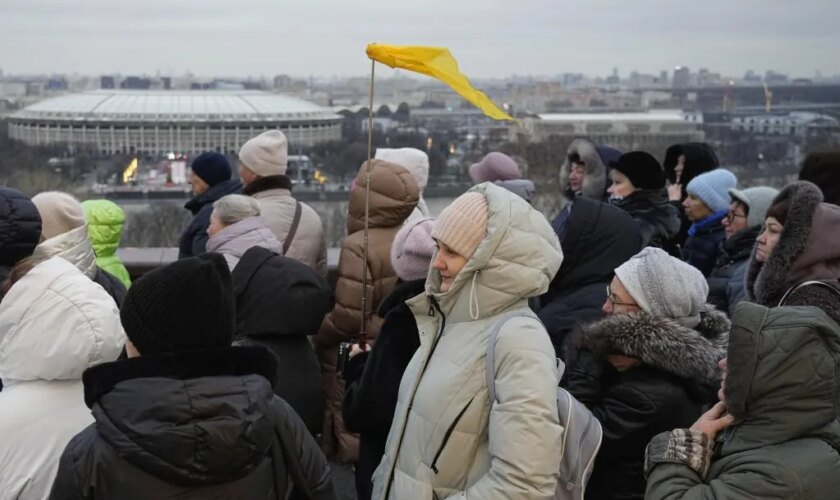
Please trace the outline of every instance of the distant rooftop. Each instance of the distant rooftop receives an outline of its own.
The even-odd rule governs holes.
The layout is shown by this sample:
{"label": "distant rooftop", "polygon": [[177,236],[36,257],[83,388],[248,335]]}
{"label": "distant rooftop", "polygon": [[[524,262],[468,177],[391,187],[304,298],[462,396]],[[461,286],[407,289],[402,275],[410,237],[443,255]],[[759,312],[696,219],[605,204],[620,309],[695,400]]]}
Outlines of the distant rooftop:
{"label": "distant rooftop", "polygon": [[598,113],[556,113],[538,114],[537,117],[541,120],[555,122],[633,122],[644,123],[654,122],[658,123],[669,122],[676,122],[697,121],[691,119],[691,117],[681,110],[653,110],[645,112],[620,112]]}

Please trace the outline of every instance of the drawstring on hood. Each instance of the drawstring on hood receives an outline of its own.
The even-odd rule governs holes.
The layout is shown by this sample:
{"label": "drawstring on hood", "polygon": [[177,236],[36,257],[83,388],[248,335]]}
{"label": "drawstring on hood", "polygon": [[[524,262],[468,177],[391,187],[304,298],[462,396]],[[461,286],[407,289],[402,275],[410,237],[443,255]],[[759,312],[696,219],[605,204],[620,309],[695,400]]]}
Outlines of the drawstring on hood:
{"label": "drawstring on hood", "polygon": [[470,318],[475,321],[479,319],[480,315],[480,311],[479,306],[478,297],[476,293],[476,281],[481,270],[477,270],[473,275],[470,291],[469,300],[469,308]]}

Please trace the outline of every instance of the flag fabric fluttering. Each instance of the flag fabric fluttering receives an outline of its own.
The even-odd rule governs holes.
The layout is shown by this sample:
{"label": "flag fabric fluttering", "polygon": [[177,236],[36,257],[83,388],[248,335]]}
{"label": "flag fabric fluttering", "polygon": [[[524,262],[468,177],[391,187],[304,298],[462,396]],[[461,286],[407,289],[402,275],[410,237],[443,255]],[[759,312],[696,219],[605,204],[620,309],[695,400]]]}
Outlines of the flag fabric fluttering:
{"label": "flag fabric fluttering", "polygon": [[482,92],[474,88],[466,76],[460,72],[457,62],[448,49],[436,47],[410,46],[400,46],[371,44],[367,47],[366,52],[369,58],[393,68],[399,68],[427,75],[441,81],[449,86],[465,99],[483,111],[487,116],[496,120],[505,120],[518,121],[500,109]]}

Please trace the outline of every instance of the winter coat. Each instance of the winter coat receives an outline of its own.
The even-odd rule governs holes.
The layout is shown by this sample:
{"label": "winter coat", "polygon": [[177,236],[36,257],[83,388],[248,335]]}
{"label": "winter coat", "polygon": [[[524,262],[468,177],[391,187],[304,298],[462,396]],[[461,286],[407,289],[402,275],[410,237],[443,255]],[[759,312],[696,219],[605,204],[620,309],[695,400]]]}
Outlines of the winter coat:
{"label": "winter coat", "polygon": [[33,256],[45,258],[52,257],[61,257],[77,267],[80,271],[105,289],[119,307],[122,303],[126,293],[126,288],[118,278],[104,271],[97,266],[96,259],[86,226],[81,226],[72,230],[44,241],[36,246]]}
{"label": "winter coat", "polygon": [[408,301],[420,333],[420,347],[405,370],[383,460],[375,473],[373,499],[473,498],[486,500],[551,498],[556,488],[562,442],[556,400],[558,368],[551,343],[541,323],[534,318],[517,316],[502,324],[495,346],[495,401],[489,401],[485,371],[485,356],[491,326],[507,313],[528,312],[528,299],[544,293],[563,260],[558,240],[545,218],[519,197],[487,182],[469,190],[485,195],[489,208],[489,222],[486,236],[445,293],[440,293],[440,273],[432,269],[427,280],[425,293]]}
{"label": "winter coat", "polygon": [[[644,466],[644,449],[653,436],[676,427],[689,426],[701,415],[704,405],[713,401],[719,384],[718,361],[725,356],[729,323],[725,315],[708,307],[701,315],[701,323],[693,330],[670,319],[654,317],[646,313],[617,314],[586,327],[580,332],[582,351],[567,354],[569,377],[567,387],[569,392],[588,407],[601,424],[604,432],[602,445],[586,490],[586,498],[596,500],[643,499],[645,489]],[[609,354],[620,354],[640,359],[642,364],[621,373],[602,360]]]}
{"label": "winter coat", "polygon": [[563,347],[566,336],[577,325],[591,322],[603,317],[602,307],[606,299],[606,288],[614,276],[614,270],[641,250],[641,233],[635,221],[622,210],[588,198],[581,197],[576,199],[572,205],[565,233],[561,238],[561,246],[564,251],[563,264],[550,285],[547,293],[540,297],[540,309],[538,315],[548,332],[558,358],[563,358]]}
{"label": "winter coat", "polygon": [[[774,205],[787,199],[791,204],[778,244],[764,263],[757,262],[753,251],[747,271],[746,284],[747,297],[751,302],[775,308],[788,290],[806,281],[822,281],[840,289],[840,207],[822,202],[822,194],[816,186],[807,182],[799,182],[786,186],[774,201]],[[805,286],[791,293],[784,304],[792,306],[805,305],[816,306],[840,324],[840,300],[834,292],[819,286]]]}
{"label": "winter coat", "polygon": [[355,469],[358,500],[370,500],[372,493],[372,477],[384,454],[389,431],[397,403],[400,382],[407,366],[420,344],[420,339],[413,313],[405,302],[423,293],[426,284],[424,279],[399,284],[380,306],[378,313],[384,320],[375,344],[370,351],[360,353],[350,360],[344,372],[344,378],[347,385],[344,402],[343,413],[346,425],[349,430],[360,434],[359,447],[359,459]]}
{"label": "winter coat", "polygon": [[728,371],[724,390],[727,410],[735,419],[735,424],[721,432],[712,444],[704,433],[683,428],[657,435],[648,446],[646,462],[647,484],[646,498],[650,500],[729,499],[769,499],[804,500],[837,498],[840,487],[840,422],[837,415],[840,404],[840,327],[815,307],[783,307],[771,309],[745,302],[739,306],[733,320],[728,352]]}
{"label": "winter coat", "polygon": [[689,236],[682,250],[684,260],[702,272],[704,276],[708,277],[715,265],[720,254],[722,245],[726,237],[722,222],[725,212],[720,212],[710,216],[702,221],[693,225],[689,231]]}
{"label": "winter coat", "polygon": [[127,270],[117,254],[125,220],[125,214],[122,208],[108,200],[89,200],[82,202],[85,213],[89,236],[95,253],[97,266],[104,271],[117,278],[127,288],[131,285],[131,280]]}
{"label": "winter coat", "polygon": [[617,150],[604,146],[599,146],[586,139],[575,139],[568,147],[566,157],[559,170],[559,183],[561,192],[570,199],[574,198],[577,194],[571,191],[569,184],[569,178],[571,171],[571,156],[578,155],[585,166],[584,178],[579,195],[596,200],[606,200],[606,190],[609,186],[608,175],[610,161],[617,161],[620,154]]}
{"label": "winter coat", "polygon": [[395,235],[415,208],[419,196],[416,180],[406,168],[379,160],[373,160],[371,167],[368,261],[364,260],[364,226],[366,177],[363,165],[356,178],[356,188],[351,194],[348,210],[347,229],[348,235],[343,242],[338,267],[338,277],[335,288],[335,306],[325,319],[315,339],[324,378],[324,385],[328,395],[328,408],[326,436],[336,435],[339,455],[343,460],[355,461],[358,454],[356,439],[345,432],[341,411],[344,394],[343,382],[336,381],[336,366],[339,343],[357,338],[362,319],[363,272],[368,276],[368,313],[367,333],[374,341],[382,324],[382,318],[375,314],[381,301],[390,294],[398,279],[391,264],[390,253]]}
{"label": "winter coat", "polygon": [[[254,198],[259,202],[261,215],[279,242],[284,243],[293,224],[298,203],[291,193],[291,182],[288,177],[280,175],[259,178],[245,187],[242,193]],[[297,260],[311,266],[323,277],[327,277],[327,257],[325,233],[320,217],[308,204],[300,203],[301,213],[299,223],[286,256]]]}
{"label": "winter coat", "polygon": [[331,291],[322,277],[312,268],[295,260],[281,256],[258,245],[245,252],[232,274],[236,297],[236,343],[264,346],[277,357],[278,367],[273,383],[275,393],[286,401],[299,415],[314,436],[321,431],[324,405],[319,364],[308,336],[317,331],[324,316],[330,308]]}
{"label": "winter coat", "polygon": [[243,190],[240,182],[236,180],[228,180],[211,187],[205,192],[190,199],[183,207],[193,213],[193,218],[180,237],[179,248],[179,259],[191,257],[205,252],[208,238],[207,232],[213,210],[213,203],[225,196],[231,194],[238,194]]}
{"label": "winter coat", "polygon": [[533,182],[527,179],[514,179],[510,180],[496,181],[493,183],[521,197],[530,203],[531,203],[536,190],[536,188]]}
{"label": "winter coat", "polygon": [[277,254],[282,254],[282,246],[260,216],[250,217],[226,227],[208,239],[206,246],[207,251],[222,254],[232,272],[243,255],[251,248],[257,246],[267,249]]}
{"label": "winter coat", "polygon": [[761,233],[762,226],[756,226],[735,233],[722,244],[719,257],[707,280],[709,287],[709,302],[730,317],[734,314],[735,306],[746,298],[745,281],[747,265],[757,237]]}
{"label": "winter coat", "polygon": [[0,186],[0,283],[5,281],[11,268],[21,260],[31,255],[40,240],[42,224],[40,215],[36,207],[29,198],[16,190]]}
{"label": "winter coat", "polygon": [[38,264],[12,286],[5,301],[0,305],[0,373],[5,385],[0,399],[0,499],[41,499],[47,497],[57,470],[61,453],[70,439],[94,421],[83,401],[82,372],[89,367],[116,359],[125,341],[117,307],[103,289],[62,258],[55,257]]}
{"label": "winter coat", "polygon": [[274,358],[262,347],[228,347],[187,353],[136,357],[94,367],[84,374],[85,403],[91,408],[96,422],[71,440],[61,457],[59,469],[50,498],[54,500],[69,499],[235,498],[260,499],[283,499],[293,484],[309,498],[336,499],[328,464],[300,419],[287,403],[273,394],[271,384],[276,366]]}
{"label": "winter coat", "polygon": [[642,247],[650,247],[661,248],[674,256],[679,256],[679,252],[674,242],[680,228],[680,222],[678,213],[674,206],[668,203],[666,190],[638,190],[623,199],[612,200],[613,204],[630,214],[636,221],[640,228],[642,235]]}
{"label": "winter coat", "polygon": [[682,203],[688,195],[686,188],[691,180],[698,175],[719,168],[719,161],[712,147],[705,143],[687,143],[673,145],[667,149],[663,165],[667,181],[672,185],[677,182],[675,169],[680,155],[685,155],[685,161],[679,183],[682,187],[682,198],[678,201],[670,202],[678,212],[681,223],[681,227],[674,239],[676,245],[683,246],[688,236],[688,231],[692,223],[686,216]]}

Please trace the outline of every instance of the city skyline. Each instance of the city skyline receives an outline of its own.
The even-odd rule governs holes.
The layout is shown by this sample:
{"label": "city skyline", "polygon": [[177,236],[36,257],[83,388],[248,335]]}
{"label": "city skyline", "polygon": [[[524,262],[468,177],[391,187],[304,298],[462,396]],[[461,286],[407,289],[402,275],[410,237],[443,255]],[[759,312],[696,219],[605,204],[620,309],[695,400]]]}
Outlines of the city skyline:
{"label": "city skyline", "polygon": [[[158,74],[232,75],[272,78],[275,74],[343,78],[365,75],[371,65],[363,50],[368,42],[448,46],[453,52],[465,73],[476,79],[555,76],[564,73],[582,73],[592,77],[606,77],[618,66],[624,78],[633,70],[654,75],[682,64],[695,72],[704,67],[730,77],[741,77],[749,68],[762,75],[768,69],[807,79],[820,70],[825,77],[840,73],[840,63],[833,54],[840,41],[832,23],[837,4],[831,0],[815,0],[795,5],[749,0],[734,2],[710,0],[701,4],[650,0],[635,2],[630,10],[624,2],[608,0],[598,2],[533,0],[515,5],[495,0],[482,2],[466,1],[454,5],[432,0],[421,5],[396,5],[377,0],[355,5],[323,0],[285,5],[265,0],[250,0],[235,4],[216,0],[169,2],[150,0],[142,5],[94,0],[79,2],[53,2],[46,0],[6,0],[0,6],[0,66],[6,74]],[[394,71],[379,65],[378,75],[388,78]]]}

